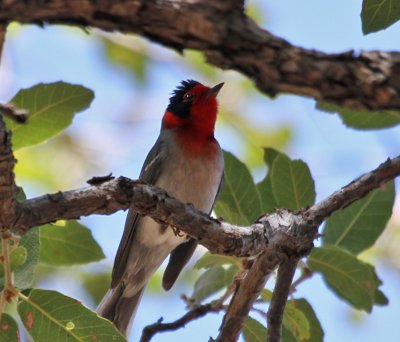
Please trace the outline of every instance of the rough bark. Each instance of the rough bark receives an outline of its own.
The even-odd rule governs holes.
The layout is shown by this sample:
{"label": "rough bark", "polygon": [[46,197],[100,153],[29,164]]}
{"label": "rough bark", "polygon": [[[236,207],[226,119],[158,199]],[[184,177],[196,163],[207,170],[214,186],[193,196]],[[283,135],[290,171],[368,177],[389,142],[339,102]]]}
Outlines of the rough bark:
{"label": "rough bark", "polygon": [[2,116],[0,114],[0,229],[10,228],[10,224],[15,219],[17,207],[15,198],[17,189],[15,183],[13,169],[16,161],[12,153],[11,144],[11,134],[6,129]]}
{"label": "rough bark", "polygon": [[400,53],[375,51],[356,53],[351,51],[335,54],[328,54],[295,46],[263,29],[244,14],[242,1],[233,0],[216,1],[208,0],[195,0],[191,1],[167,0],[154,1],[142,0],[100,0],[96,1],[84,0],[77,1],[63,0],[28,0],[22,1],[8,0],[0,3],[0,24],[16,21],[43,25],[47,23],[70,24],[86,27],[94,27],[109,31],[118,31],[139,34],[163,45],[182,51],[186,48],[194,49],[204,52],[208,62],[223,69],[230,69],[238,71],[252,79],[261,91],[271,96],[281,93],[289,93],[311,97],[317,100],[329,102],[355,109],[400,110]]}
{"label": "rough bark", "polygon": [[297,266],[299,259],[296,257],[285,257],[284,261],[280,264],[277,277],[277,281],[275,285],[270,305],[267,313],[268,325],[268,342],[277,342],[281,341],[281,334],[284,311],[292,282]]}

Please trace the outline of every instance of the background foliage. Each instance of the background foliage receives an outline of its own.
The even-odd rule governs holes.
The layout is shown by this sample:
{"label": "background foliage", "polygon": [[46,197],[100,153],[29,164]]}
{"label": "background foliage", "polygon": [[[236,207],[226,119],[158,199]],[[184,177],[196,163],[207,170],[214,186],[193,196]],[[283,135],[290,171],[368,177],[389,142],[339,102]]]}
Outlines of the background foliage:
{"label": "background foliage", "polygon": [[[226,174],[224,187],[214,213],[230,222],[245,225],[251,223],[261,214],[277,207],[286,207],[295,210],[312,204],[398,151],[400,114],[396,112],[377,113],[352,111],[327,104],[287,96],[273,101],[257,93],[251,82],[232,72],[221,72],[205,64],[200,53],[186,50],[183,57],[139,38],[117,34],[107,35],[94,30],[90,34],[68,27],[37,28],[13,24],[9,28],[0,74],[2,80],[1,101],[10,101],[30,112],[29,124],[21,125],[8,121],[18,162],[16,170],[17,180],[29,196],[81,186],[92,176],[112,172],[135,177],[146,154],[158,133],[159,122],[170,92],[182,78],[196,78],[209,85],[225,80],[217,133],[225,152]],[[321,232],[323,236],[309,257],[301,265],[296,276],[303,281],[295,289],[284,313],[284,341],[344,340],[353,333],[365,340],[377,340],[373,329],[399,308],[399,295],[385,284],[398,282],[398,209],[387,227],[395,201],[395,186],[391,183],[328,219]],[[6,333],[0,329],[0,338],[16,339],[16,320],[20,319],[30,335],[40,342],[47,330],[63,339],[84,340],[96,331],[98,340],[123,339],[107,321],[98,318],[82,304],[71,297],[80,299],[93,309],[108,286],[110,269],[125,215],[120,213],[111,217],[90,218],[80,222],[59,222],[32,230],[13,246],[11,257],[17,287],[28,290],[20,295],[18,309],[11,307],[1,321],[9,327]],[[160,292],[160,273],[154,275],[137,320],[138,327],[154,322],[163,315],[169,321],[183,314],[183,305],[177,297],[181,293],[190,294],[195,302],[202,303],[218,297],[243,267],[242,260],[207,253],[185,274],[170,295]],[[286,31],[285,20],[280,26],[267,16],[271,12],[284,19],[300,9],[283,1],[269,6],[253,1],[246,9],[260,24],[275,27],[275,34],[285,36],[296,44],[313,44],[327,50],[348,48],[335,41],[329,45],[329,30],[321,44],[318,39],[302,42],[297,33]],[[364,0],[360,24],[354,14],[351,19],[356,30],[368,33],[384,29],[399,19],[399,7],[382,0]],[[272,282],[263,293],[243,330],[243,340],[261,342],[266,334],[264,311],[271,297]],[[186,340],[196,330],[201,341],[215,334],[220,321],[208,318],[174,335],[175,340]],[[398,25],[388,29],[388,41],[394,44],[389,31],[398,36]],[[338,1],[337,10],[353,8],[347,3]],[[330,17],[326,10],[316,8],[324,19]],[[365,322],[366,335],[361,327],[350,328]],[[347,323],[338,318],[347,312]],[[132,339],[137,340],[141,331],[135,331]],[[150,312],[155,302],[160,311]],[[44,42],[40,50],[31,45]],[[166,335],[157,337],[159,341],[171,338]],[[75,50],[84,52],[77,59]],[[82,319],[74,320],[78,311]],[[363,41],[369,47],[369,37]],[[377,306],[387,306],[381,312]]]}

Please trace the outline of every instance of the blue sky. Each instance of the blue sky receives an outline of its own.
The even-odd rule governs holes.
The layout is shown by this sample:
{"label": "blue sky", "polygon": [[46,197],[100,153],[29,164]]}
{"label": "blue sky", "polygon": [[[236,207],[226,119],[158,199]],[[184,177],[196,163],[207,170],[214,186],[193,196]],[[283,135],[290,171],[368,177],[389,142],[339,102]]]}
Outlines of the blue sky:
{"label": "blue sky", "polygon": [[[111,172],[135,178],[148,151],[157,137],[161,118],[170,93],[182,79],[199,77],[193,70],[182,64],[182,59],[173,52],[152,43],[150,51],[160,59],[151,63],[147,86],[142,87],[121,69],[112,66],[104,56],[102,44],[95,36],[76,29],[48,26],[43,29],[33,26],[11,30],[0,70],[0,100],[7,101],[18,89],[28,87],[40,82],[63,81],[85,85],[95,91],[96,97],[90,109],[76,117],[73,124],[68,130],[81,145],[83,150],[94,157],[91,174],[82,173],[76,180],[76,187],[84,186],[86,179]],[[395,157],[400,151],[400,127],[378,131],[355,131],[344,126],[338,116],[317,111],[313,100],[283,94],[273,101],[254,92],[251,101],[243,102],[241,107],[247,117],[268,127],[289,125],[295,134],[286,152],[293,158],[300,158],[307,162],[316,181],[318,201],[362,173],[374,168],[389,156]],[[340,0],[295,2],[287,0],[273,0],[260,4],[264,11],[262,24],[265,28],[297,45],[329,52],[338,52],[351,49],[399,50],[400,23],[384,31],[367,36],[362,35],[360,17],[361,1]],[[390,299],[389,307],[375,307],[371,315],[362,314],[362,320],[355,325],[350,307],[336,298],[324,285],[318,276],[300,286],[296,297],[307,297],[324,326],[326,341],[354,341],[398,340],[395,331],[400,308],[400,277],[396,271],[381,262],[378,266],[378,274],[384,280],[383,290]],[[184,284],[176,286],[170,293],[147,293],[143,299],[132,340],[136,341],[143,326],[153,322],[163,315],[168,322],[182,315],[184,306],[179,297],[181,293],[191,294],[191,289]],[[118,213],[110,217],[92,217],[84,220],[102,246],[108,258],[102,264],[111,266],[122,229],[125,213]],[[158,335],[153,341],[203,341],[216,336],[221,316],[209,315],[178,332]],[[223,147],[240,157],[242,153],[237,136],[218,125],[216,135]],[[228,82],[238,76],[231,72],[221,72],[219,82],[225,81],[226,85],[221,93],[222,107],[229,107],[232,103],[234,90]],[[72,296],[82,298],[82,289],[76,284],[65,285],[65,278],[43,285],[58,289]],[[29,185],[30,195],[38,195],[43,191],[40,187]],[[395,209],[399,210],[399,200]]]}

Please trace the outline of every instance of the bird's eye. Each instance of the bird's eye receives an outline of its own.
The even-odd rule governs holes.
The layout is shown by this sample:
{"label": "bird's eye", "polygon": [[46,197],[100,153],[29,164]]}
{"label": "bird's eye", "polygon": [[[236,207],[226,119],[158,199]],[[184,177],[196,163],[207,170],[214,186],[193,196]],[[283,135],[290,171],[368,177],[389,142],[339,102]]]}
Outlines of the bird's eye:
{"label": "bird's eye", "polygon": [[186,93],[185,95],[184,93],[183,100],[185,102],[189,102],[193,99],[194,95],[193,93]]}

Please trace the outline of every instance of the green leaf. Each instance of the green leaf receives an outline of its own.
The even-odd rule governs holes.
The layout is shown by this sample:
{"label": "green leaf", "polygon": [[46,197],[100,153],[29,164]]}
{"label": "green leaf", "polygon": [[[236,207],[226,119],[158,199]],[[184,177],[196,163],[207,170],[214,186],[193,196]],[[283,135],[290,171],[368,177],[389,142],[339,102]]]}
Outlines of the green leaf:
{"label": "green leaf", "polygon": [[112,323],[98,316],[75,299],[65,296],[57,292],[53,291],[35,289],[30,292],[29,297],[22,297],[18,307],[18,312],[27,331],[35,341],[50,341],[54,342],[69,341],[85,341],[89,342],[94,341],[102,341],[106,342],[111,341],[127,341],[117,330]]}
{"label": "green leaf", "polygon": [[[81,277],[83,286],[88,293],[96,304],[100,303],[101,299],[102,299],[109,288],[109,284],[111,283],[111,273],[109,270],[108,272],[96,273],[83,273]],[[158,289],[159,287],[160,281],[158,284]]]}
{"label": "green leaf", "polygon": [[322,342],[324,337],[324,333],[321,326],[319,321],[315,314],[313,309],[306,299],[296,299],[290,301],[295,308],[303,313],[306,318],[308,322],[309,328],[309,337],[300,341],[304,342]]}
{"label": "green leaf", "polygon": [[[9,251],[10,263],[10,267],[12,272],[14,272],[26,262],[27,258],[27,251],[25,247],[20,246],[16,247],[12,247],[12,245],[10,245]],[[0,265],[0,286],[2,287],[4,283],[4,265],[2,262]],[[2,246],[0,246],[0,255],[3,255]]]}
{"label": "green leaf", "polygon": [[364,263],[348,252],[338,247],[332,246],[325,246],[320,248],[314,248],[311,253],[308,259],[308,265],[313,270],[321,273],[326,283],[337,295],[345,300],[357,309],[363,310],[370,312],[374,303],[375,293],[378,285],[374,276],[371,272],[370,266]]}
{"label": "green leaf", "polygon": [[264,160],[269,170],[265,178],[260,182],[256,186],[259,193],[262,207],[262,212],[267,213],[271,212],[278,207],[278,203],[273,193],[271,179],[270,171],[272,167],[274,161],[281,153],[274,149],[270,148],[264,148]]}
{"label": "green leaf", "polygon": [[20,201],[26,200],[26,195],[23,188],[21,187],[17,187],[17,192],[18,190],[16,197],[17,200]]}
{"label": "green leaf", "polygon": [[365,130],[380,129],[396,126],[396,125],[400,124],[400,112],[392,111],[360,111],[352,109],[345,108],[337,105],[319,102],[317,104],[317,108],[324,111],[331,113],[338,113],[342,120],[345,125],[352,128]]}
{"label": "green leaf", "polygon": [[327,220],[323,233],[323,243],[342,247],[354,254],[358,254],[373,245],[385,228],[387,223],[391,216],[395,196],[394,183],[393,181],[386,184],[383,188],[375,190],[362,199],[355,202],[346,208],[336,212]]}
{"label": "green leaf", "polygon": [[71,265],[84,264],[103,259],[105,257],[100,246],[98,244],[94,239],[90,230],[76,221],[67,221],[64,226],[60,225],[45,225],[40,228],[40,236],[41,246],[40,261],[48,264],[57,266],[64,265]]}
{"label": "green leaf", "polygon": [[293,333],[284,325],[282,325],[282,334],[281,338],[282,342],[299,342],[299,341]]}
{"label": "green leaf", "polygon": [[224,255],[220,255],[209,253],[211,252],[206,252],[196,263],[194,266],[195,269],[208,269],[212,267],[226,265],[237,265],[239,269],[240,268],[242,267],[241,259],[236,257]]}
{"label": "green leaf", "polygon": [[13,248],[11,249],[10,254],[10,260],[11,270],[14,271],[20,267],[26,262],[28,253],[26,248],[22,246],[17,246],[19,247]]}
{"label": "green leaf", "polygon": [[195,299],[196,303],[200,303],[213,294],[219,291],[225,287],[231,284],[238,270],[237,266],[233,265],[227,269],[221,266],[216,266],[211,268],[206,271],[199,277],[194,286],[194,292],[192,296]]}
{"label": "green leaf", "polygon": [[310,325],[306,316],[302,311],[297,308],[293,300],[290,300],[286,303],[283,320],[283,324],[285,328],[289,330],[298,341],[304,341],[310,339]]}
{"label": "green leaf", "polygon": [[377,274],[374,266],[368,264],[371,273],[373,277],[376,284],[377,284],[377,288],[374,295],[374,303],[375,305],[384,306],[388,305],[389,301],[385,294],[378,288],[383,284],[383,283]]}
{"label": "green leaf", "polygon": [[[39,258],[40,249],[39,232],[37,228],[33,228],[28,231],[28,233],[22,236],[18,246],[26,250],[26,256],[22,256],[25,261],[22,265],[15,269],[14,274],[14,283],[15,287],[22,289],[29,288],[33,281],[35,272]],[[2,287],[4,283],[3,277],[0,281]],[[20,258],[21,256],[17,257]]]}
{"label": "green leaf", "polygon": [[362,29],[364,34],[366,34],[384,29],[385,29],[400,19],[400,3],[396,0],[363,0],[362,10],[361,14],[362,24]]}
{"label": "green leaf", "polygon": [[217,215],[234,224],[241,225],[247,225],[254,221],[262,213],[259,196],[252,177],[248,169],[245,165],[229,152],[224,152],[225,167],[224,174],[224,184],[214,209]]}
{"label": "green leaf", "polygon": [[247,317],[242,329],[242,333],[245,341],[248,342],[265,342],[267,339],[267,328],[264,326],[258,321],[250,317]]}
{"label": "green leaf", "polygon": [[18,330],[18,326],[14,319],[9,315],[4,313],[3,313],[1,317],[0,324],[0,341],[15,342],[20,342],[20,338]]}
{"label": "green leaf", "polygon": [[20,90],[10,102],[14,104],[17,108],[28,110],[29,114],[28,120],[25,124],[17,123],[8,118],[4,118],[7,126],[12,132],[12,141],[14,150],[40,143],[56,135],[70,125],[75,114],[88,108],[94,97],[94,93],[91,90],[79,85],[74,85],[61,82],[47,84],[39,84],[28,89]]}
{"label": "green leaf", "polygon": [[279,207],[282,207],[295,210],[312,205],[315,200],[315,195],[314,182],[307,164],[300,160],[290,160],[285,154],[281,154],[276,157],[272,164],[272,167],[270,173],[272,191]]}
{"label": "green leaf", "polygon": [[386,296],[381,290],[377,289],[375,295],[374,300],[374,304],[381,306],[385,306],[389,304],[389,300]]}
{"label": "green leaf", "polygon": [[106,55],[112,63],[123,68],[131,73],[137,80],[141,82],[145,82],[147,78],[147,69],[148,61],[149,57],[140,49],[131,47],[139,44],[131,45],[124,45],[117,43],[110,39],[104,38],[103,37],[102,41],[104,45]]}
{"label": "green leaf", "polygon": [[267,289],[263,289],[261,293],[261,300],[262,300],[266,302],[270,302],[272,298],[273,292]]}

